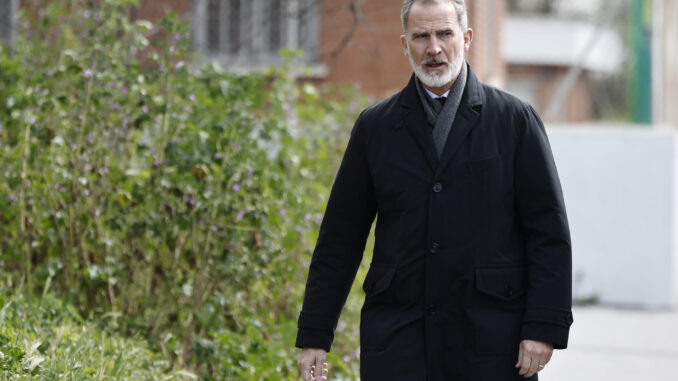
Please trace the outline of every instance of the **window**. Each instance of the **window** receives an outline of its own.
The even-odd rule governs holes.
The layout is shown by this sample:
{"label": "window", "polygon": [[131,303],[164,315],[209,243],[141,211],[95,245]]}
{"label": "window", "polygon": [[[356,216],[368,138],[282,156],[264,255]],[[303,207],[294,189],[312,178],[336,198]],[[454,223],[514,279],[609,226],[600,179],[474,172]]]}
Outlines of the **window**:
{"label": "window", "polygon": [[206,53],[208,59],[217,60],[232,67],[241,68],[254,68],[280,64],[284,61],[279,56],[279,50],[284,47],[298,48],[305,51],[305,63],[314,63],[317,55],[318,37],[318,0],[197,0],[194,21],[194,39],[197,46]]}
{"label": "window", "polygon": [[0,0],[0,43],[11,43],[13,40],[16,27],[16,22],[15,18],[17,5],[17,0]]}

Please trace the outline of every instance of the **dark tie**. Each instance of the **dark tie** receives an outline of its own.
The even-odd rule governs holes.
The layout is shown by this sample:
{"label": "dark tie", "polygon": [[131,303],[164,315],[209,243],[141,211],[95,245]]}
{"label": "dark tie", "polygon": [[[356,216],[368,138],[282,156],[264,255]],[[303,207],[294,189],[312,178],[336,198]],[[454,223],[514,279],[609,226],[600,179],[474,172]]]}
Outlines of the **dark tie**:
{"label": "dark tie", "polygon": [[444,106],[446,99],[446,97],[439,97],[434,99],[436,100],[442,105],[440,106]]}

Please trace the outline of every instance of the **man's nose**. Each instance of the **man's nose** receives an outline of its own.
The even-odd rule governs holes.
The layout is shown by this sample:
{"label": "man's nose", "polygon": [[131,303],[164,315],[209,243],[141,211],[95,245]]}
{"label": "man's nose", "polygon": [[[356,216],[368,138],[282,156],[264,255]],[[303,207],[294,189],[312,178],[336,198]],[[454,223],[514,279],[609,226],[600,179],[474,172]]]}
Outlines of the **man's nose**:
{"label": "man's nose", "polygon": [[439,40],[434,36],[429,40],[429,44],[428,44],[426,53],[430,56],[435,56],[439,55],[442,51],[441,45]]}

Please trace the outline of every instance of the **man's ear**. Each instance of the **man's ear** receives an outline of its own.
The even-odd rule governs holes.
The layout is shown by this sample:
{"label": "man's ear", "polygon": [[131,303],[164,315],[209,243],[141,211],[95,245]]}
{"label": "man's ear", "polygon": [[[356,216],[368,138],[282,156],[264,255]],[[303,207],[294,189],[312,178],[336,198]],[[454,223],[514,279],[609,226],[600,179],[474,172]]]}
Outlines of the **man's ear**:
{"label": "man's ear", "polygon": [[403,49],[404,54],[406,55],[408,54],[407,41],[406,35],[401,35],[400,37],[401,45]]}
{"label": "man's ear", "polygon": [[472,42],[473,36],[473,30],[470,28],[468,28],[464,35],[464,50],[467,51],[469,50]]}

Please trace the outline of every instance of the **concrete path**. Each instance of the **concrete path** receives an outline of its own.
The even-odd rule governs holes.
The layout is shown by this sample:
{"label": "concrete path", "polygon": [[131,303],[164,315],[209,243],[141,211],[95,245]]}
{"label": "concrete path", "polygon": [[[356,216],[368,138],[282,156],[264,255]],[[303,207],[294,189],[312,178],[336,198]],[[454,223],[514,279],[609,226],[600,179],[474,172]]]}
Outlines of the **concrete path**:
{"label": "concrete path", "polygon": [[574,307],[574,323],[570,331],[569,348],[564,351],[556,351],[550,363],[540,374],[540,381],[632,381],[678,380],[678,311],[649,311],[618,309],[599,307]]}

